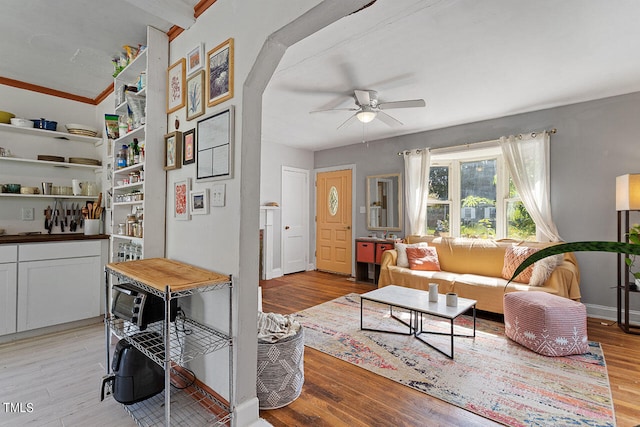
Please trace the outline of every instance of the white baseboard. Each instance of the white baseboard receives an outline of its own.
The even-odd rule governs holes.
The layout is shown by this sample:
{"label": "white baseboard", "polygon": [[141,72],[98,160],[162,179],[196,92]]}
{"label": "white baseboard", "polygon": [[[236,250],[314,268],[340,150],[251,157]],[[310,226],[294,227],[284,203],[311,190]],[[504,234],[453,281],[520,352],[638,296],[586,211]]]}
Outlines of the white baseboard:
{"label": "white baseboard", "polygon": [[[617,308],[593,304],[585,304],[587,309],[587,313],[588,317],[600,318],[601,319],[613,321],[617,321]],[[640,311],[630,310],[629,313],[629,317],[630,323],[640,324]]]}
{"label": "white baseboard", "polygon": [[235,406],[233,417],[232,425],[235,427],[241,427],[259,425],[258,423],[260,419],[259,416],[259,401],[257,397],[253,397]]}
{"label": "white baseboard", "polygon": [[276,278],[284,276],[281,268],[274,268],[272,271],[272,278]]}
{"label": "white baseboard", "polygon": [[309,263],[307,266],[306,272],[307,271],[314,271],[315,269],[315,265],[313,263]]}

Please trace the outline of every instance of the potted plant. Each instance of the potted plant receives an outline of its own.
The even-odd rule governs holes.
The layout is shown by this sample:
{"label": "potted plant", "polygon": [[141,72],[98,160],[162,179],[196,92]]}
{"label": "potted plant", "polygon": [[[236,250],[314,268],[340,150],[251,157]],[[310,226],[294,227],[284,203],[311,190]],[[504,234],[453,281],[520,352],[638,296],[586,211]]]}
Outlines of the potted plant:
{"label": "potted plant", "polygon": [[[636,289],[640,288],[640,270],[632,271],[636,260],[636,254],[630,254],[630,256],[625,258],[625,262],[628,267],[630,272],[633,276],[635,280]],[[634,224],[630,229],[627,235],[628,240],[630,244],[640,245],[640,224]]]}

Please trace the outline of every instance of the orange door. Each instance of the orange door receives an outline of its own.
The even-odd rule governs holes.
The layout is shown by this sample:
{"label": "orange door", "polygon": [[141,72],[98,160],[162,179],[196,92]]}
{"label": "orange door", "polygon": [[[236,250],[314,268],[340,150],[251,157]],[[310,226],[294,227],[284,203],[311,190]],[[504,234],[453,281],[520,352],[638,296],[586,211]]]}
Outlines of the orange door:
{"label": "orange door", "polygon": [[352,271],[352,226],[351,222],[352,212],[352,170],[342,170],[338,171],[317,173],[316,192],[316,269],[350,275]]}

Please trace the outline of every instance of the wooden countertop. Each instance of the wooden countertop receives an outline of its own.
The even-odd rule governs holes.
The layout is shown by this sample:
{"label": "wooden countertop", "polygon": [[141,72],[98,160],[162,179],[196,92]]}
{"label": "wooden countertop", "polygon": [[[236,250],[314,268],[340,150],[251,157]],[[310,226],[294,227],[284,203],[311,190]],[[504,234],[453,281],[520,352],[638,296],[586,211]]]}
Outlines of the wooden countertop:
{"label": "wooden countertop", "polygon": [[82,240],[98,240],[109,239],[110,236],[105,234],[93,235],[85,235],[81,233],[47,234],[22,235],[0,235],[0,244],[19,243],[31,243],[56,242]]}
{"label": "wooden countertop", "polygon": [[151,258],[141,260],[111,263],[106,266],[107,269],[123,275],[165,293],[165,287],[169,285],[171,292],[177,292],[184,291],[208,285],[228,283],[231,279],[230,276],[221,274],[177,261],[165,258]]}

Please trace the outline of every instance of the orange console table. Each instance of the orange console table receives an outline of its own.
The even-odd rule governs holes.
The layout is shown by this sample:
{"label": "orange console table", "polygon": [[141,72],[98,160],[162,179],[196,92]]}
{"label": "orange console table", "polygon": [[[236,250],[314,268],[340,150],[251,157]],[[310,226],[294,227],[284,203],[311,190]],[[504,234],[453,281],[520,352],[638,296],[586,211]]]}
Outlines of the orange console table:
{"label": "orange console table", "polygon": [[[383,251],[394,248],[394,242],[390,240],[385,240],[370,238],[360,238],[355,240],[356,250],[356,281],[363,282],[367,282],[377,284],[380,271],[380,265]],[[373,279],[369,279],[369,266],[374,265],[374,275]]]}

